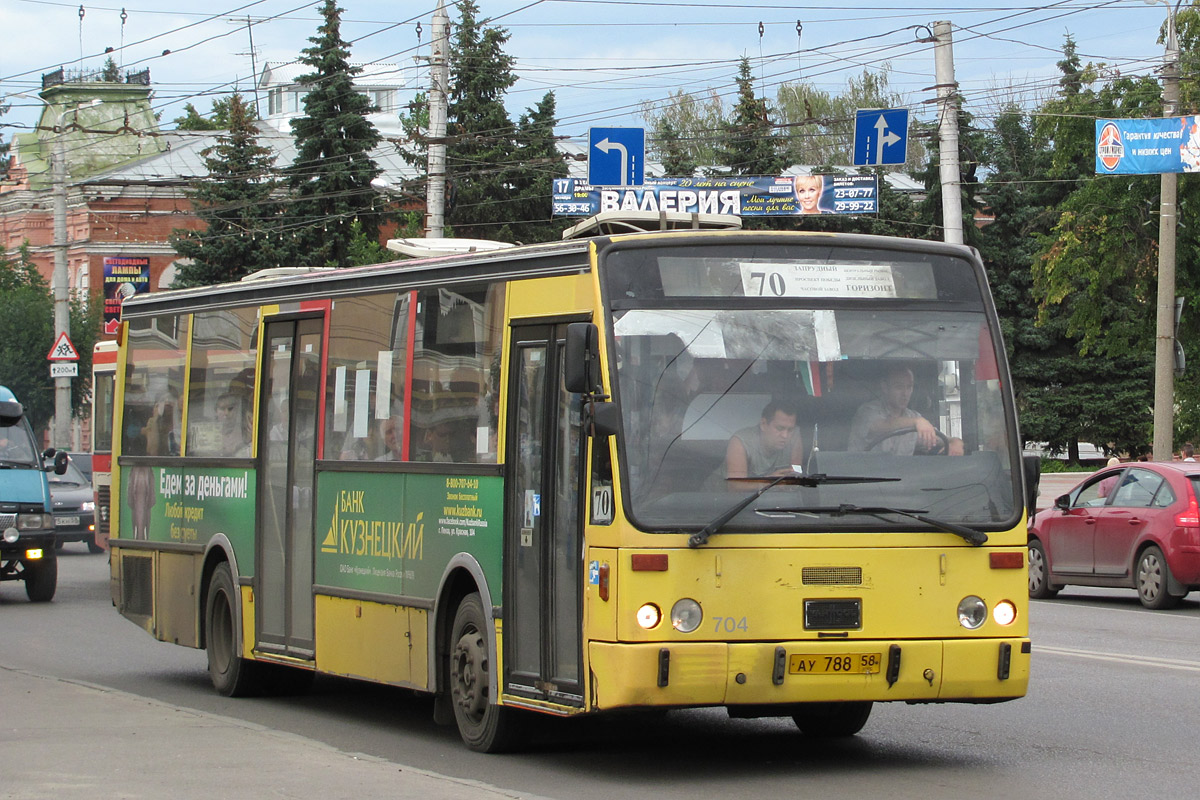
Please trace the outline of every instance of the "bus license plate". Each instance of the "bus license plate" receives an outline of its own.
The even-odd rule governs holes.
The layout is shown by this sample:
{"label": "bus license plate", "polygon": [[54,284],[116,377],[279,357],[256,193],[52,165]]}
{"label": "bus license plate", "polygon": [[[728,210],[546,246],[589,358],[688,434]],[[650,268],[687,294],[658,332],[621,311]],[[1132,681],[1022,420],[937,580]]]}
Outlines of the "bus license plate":
{"label": "bus license plate", "polygon": [[80,517],[76,516],[55,516],[56,525],[63,526],[76,526],[80,524]]}
{"label": "bus license plate", "polygon": [[790,654],[789,659],[789,673],[795,675],[862,674],[874,674],[880,672],[882,660],[881,653],[857,653],[853,654]]}

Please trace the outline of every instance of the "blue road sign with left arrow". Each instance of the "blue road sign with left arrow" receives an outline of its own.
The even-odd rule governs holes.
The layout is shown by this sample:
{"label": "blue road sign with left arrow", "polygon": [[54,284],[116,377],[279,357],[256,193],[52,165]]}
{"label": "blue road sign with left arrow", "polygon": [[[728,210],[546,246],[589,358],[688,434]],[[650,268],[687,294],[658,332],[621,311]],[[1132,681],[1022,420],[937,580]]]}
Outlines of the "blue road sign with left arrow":
{"label": "blue road sign with left arrow", "polygon": [[853,165],[894,165],[906,163],[909,113],[907,109],[858,109],[856,114],[853,161]]}
{"label": "blue road sign with left arrow", "polygon": [[645,132],[643,128],[590,128],[589,133],[588,164],[588,183],[594,186],[626,186],[643,185],[644,179]]}

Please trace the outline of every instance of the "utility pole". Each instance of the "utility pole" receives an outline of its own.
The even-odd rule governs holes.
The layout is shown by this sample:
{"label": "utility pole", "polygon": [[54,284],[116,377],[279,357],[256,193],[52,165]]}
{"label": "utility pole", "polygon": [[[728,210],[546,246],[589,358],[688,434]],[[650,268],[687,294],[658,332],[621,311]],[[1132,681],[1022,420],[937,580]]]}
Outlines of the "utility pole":
{"label": "utility pole", "polygon": [[[1160,176],[1160,206],[1158,284],[1156,310],[1155,374],[1153,423],[1154,429],[1152,457],[1157,461],[1171,461],[1173,454],[1175,305],[1176,261],[1177,173],[1163,172]],[[1167,33],[1163,74],[1163,117],[1174,117],[1179,98],[1179,49],[1175,21],[1178,3],[1173,11],[1168,3]]]}
{"label": "utility pole", "polygon": [[[52,154],[53,233],[54,243],[54,313],[55,343],[64,333],[69,337],[69,317],[67,215],[66,156],[60,115],[60,124],[56,125]],[[71,377],[56,377],[55,382],[55,408],[52,446],[71,450]]]}
{"label": "utility pole", "polygon": [[431,84],[429,96],[429,131],[427,157],[427,209],[425,231],[425,239],[442,238],[445,224],[444,214],[446,187],[446,144],[448,101],[448,64],[449,20],[443,0],[439,0],[433,16],[431,46]]}
{"label": "utility pole", "polygon": [[949,21],[934,22],[935,50],[935,71],[939,116],[940,179],[943,205],[944,242],[963,244],[963,228],[957,116],[957,86],[954,75],[951,25]]}

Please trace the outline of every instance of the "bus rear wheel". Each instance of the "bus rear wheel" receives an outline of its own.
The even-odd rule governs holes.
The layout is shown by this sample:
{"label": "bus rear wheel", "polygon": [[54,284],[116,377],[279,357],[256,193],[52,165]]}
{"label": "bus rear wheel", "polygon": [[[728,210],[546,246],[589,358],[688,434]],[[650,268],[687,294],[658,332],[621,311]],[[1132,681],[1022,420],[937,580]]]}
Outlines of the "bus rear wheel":
{"label": "bus rear wheel", "polygon": [[228,563],[221,563],[214,570],[210,579],[205,612],[206,650],[210,677],[217,692],[227,697],[251,696],[261,693],[263,686],[261,664],[238,656],[237,625],[234,617],[236,589]]}
{"label": "bus rear wheel", "polygon": [[516,744],[517,733],[513,710],[496,706],[491,695],[492,670],[495,660],[490,650],[490,643],[482,601],[478,593],[472,593],[462,600],[454,617],[449,644],[449,687],[455,718],[462,740],[472,750],[491,753],[509,750]]}
{"label": "bus rear wheel", "polygon": [[808,736],[822,738],[842,738],[855,735],[863,728],[869,717],[873,706],[871,701],[859,702],[825,702],[803,703],[793,714],[793,720],[802,733]]}
{"label": "bus rear wheel", "polygon": [[23,562],[24,579],[27,596],[31,602],[48,602],[53,599],[56,592],[57,576],[58,572],[57,559],[52,550],[46,549],[41,559]]}

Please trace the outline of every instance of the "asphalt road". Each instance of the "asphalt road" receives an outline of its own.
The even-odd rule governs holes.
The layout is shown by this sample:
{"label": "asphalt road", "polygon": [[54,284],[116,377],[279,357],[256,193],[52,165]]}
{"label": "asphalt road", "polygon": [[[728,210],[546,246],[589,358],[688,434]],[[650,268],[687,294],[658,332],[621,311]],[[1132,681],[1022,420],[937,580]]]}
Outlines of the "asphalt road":
{"label": "asphalt road", "polygon": [[[53,604],[29,604],[19,583],[0,584],[0,669],[109,687],[182,710],[219,715],[343,754],[357,754],[395,768],[485,787],[487,796],[577,799],[745,797],[784,798],[1068,798],[1195,797],[1200,758],[1188,720],[1200,713],[1200,607],[1194,595],[1172,612],[1142,610],[1132,591],[1067,589],[1056,600],[1033,602],[1034,670],[1028,698],[995,706],[879,704],[861,735],[845,742],[821,743],[803,738],[787,720],[731,720],[719,709],[543,725],[530,751],[510,756],[483,756],[463,749],[454,730],[433,725],[429,701],[400,690],[323,677],[305,697],[231,700],[214,695],[208,682],[204,653],[157,642],[115,613],[109,602],[106,557],[86,555],[81,545],[68,545],[60,561],[60,590]],[[139,770],[139,750],[114,742],[82,741],[80,747],[103,748],[124,770]],[[188,792],[187,769],[222,769],[199,754],[181,759],[178,798],[202,797]],[[36,797],[9,783],[0,755],[0,797]],[[241,786],[238,771],[228,770],[229,787]],[[348,790],[322,796],[371,797]],[[117,784],[106,797],[129,797]],[[0,734],[7,727],[0,693]],[[281,785],[276,796],[297,796]],[[251,796],[232,789],[228,796]]]}

